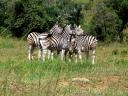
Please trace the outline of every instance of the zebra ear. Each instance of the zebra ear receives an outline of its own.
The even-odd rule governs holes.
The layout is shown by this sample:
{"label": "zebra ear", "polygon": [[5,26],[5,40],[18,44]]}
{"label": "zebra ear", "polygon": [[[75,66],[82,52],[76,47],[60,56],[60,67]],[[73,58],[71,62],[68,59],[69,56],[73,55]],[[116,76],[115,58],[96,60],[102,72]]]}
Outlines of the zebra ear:
{"label": "zebra ear", "polygon": [[81,28],[80,24],[79,27],[80,28]]}
{"label": "zebra ear", "polygon": [[71,27],[71,24],[67,25],[70,27]]}

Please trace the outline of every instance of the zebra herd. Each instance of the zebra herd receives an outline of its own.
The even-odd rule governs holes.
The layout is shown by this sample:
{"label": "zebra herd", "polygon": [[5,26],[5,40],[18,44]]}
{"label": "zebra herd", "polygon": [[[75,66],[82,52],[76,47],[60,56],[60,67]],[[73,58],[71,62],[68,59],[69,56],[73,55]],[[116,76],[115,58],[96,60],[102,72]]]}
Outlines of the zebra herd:
{"label": "zebra herd", "polygon": [[34,47],[38,47],[38,61],[41,57],[42,54],[42,58],[44,62],[46,58],[46,55],[48,59],[53,59],[54,51],[57,51],[57,54],[60,55],[61,60],[63,60],[65,56],[69,55],[71,59],[74,55],[76,57],[75,62],[77,62],[77,60],[78,56],[81,62],[82,60],[82,52],[85,52],[86,56],[86,59],[88,59],[89,54],[89,50],[92,50],[92,64],[94,64],[95,55],[95,51],[97,43],[97,39],[93,36],[89,35],[86,35],[80,26],[76,26],[73,28],[71,28],[71,25],[67,25],[63,28],[61,27],[57,24],[55,24],[51,29],[49,33],[47,32],[41,33],[35,32],[31,32],[33,33],[28,34],[27,40],[29,47],[28,54],[28,58],[29,60],[33,59],[32,53],[33,54]]}

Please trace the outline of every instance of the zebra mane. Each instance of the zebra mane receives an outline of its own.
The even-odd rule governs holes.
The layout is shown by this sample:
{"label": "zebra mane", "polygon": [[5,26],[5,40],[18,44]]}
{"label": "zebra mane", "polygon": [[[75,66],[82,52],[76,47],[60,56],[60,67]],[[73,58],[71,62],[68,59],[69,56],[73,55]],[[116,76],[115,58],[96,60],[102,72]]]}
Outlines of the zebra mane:
{"label": "zebra mane", "polygon": [[62,35],[65,30],[66,24],[63,28],[62,26],[62,32],[59,34]]}
{"label": "zebra mane", "polygon": [[85,36],[92,35],[84,32],[83,34],[76,34],[75,32],[75,35],[80,36]]}

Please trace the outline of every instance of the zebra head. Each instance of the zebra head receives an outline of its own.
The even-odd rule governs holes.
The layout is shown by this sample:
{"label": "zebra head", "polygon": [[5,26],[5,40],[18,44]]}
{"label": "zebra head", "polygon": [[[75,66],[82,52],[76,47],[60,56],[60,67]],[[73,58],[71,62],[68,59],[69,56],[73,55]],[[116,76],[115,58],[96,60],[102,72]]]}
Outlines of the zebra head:
{"label": "zebra head", "polygon": [[77,35],[83,35],[84,33],[84,32],[80,25],[78,27],[76,24],[73,32]]}
{"label": "zebra head", "polygon": [[70,38],[69,45],[69,51],[73,51],[75,48],[75,46],[76,42],[75,44],[76,39],[76,35],[74,34],[70,34]]}
{"label": "zebra head", "polygon": [[64,28],[62,28],[57,24],[56,24],[50,29],[50,33],[55,34],[56,34],[56,35],[61,33],[63,29]]}
{"label": "zebra head", "polygon": [[66,25],[64,28],[62,33],[61,36],[62,48],[64,49],[68,49],[69,51],[70,41],[71,41],[70,38],[72,34],[72,31],[70,27],[72,25]]}
{"label": "zebra head", "polygon": [[71,25],[66,25],[64,29],[64,32],[68,34],[72,34]]}

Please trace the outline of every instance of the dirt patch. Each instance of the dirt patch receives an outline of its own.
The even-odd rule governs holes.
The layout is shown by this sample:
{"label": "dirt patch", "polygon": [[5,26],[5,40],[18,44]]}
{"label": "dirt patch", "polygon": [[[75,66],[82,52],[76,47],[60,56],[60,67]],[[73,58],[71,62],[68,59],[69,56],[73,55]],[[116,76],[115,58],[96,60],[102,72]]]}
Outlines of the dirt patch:
{"label": "dirt patch", "polygon": [[117,76],[113,75],[114,76],[109,76],[101,78],[99,78],[101,79],[94,82],[92,82],[92,81],[87,79],[87,78],[78,77],[74,79],[74,78],[70,80],[61,80],[58,82],[59,86],[63,87],[72,86],[76,88],[83,89],[91,89],[104,90],[111,86],[113,87],[114,86],[118,87],[117,88],[122,86],[125,87],[126,90],[128,87],[127,83],[123,85],[121,80],[121,76]]}
{"label": "dirt patch", "polygon": [[93,84],[93,88],[100,89],[98,90],[103,90],[107,88],[112,84],[114,84],[119,83],[117,82],[121,79],[120,78],[119,76],[107,76],[109,77],[104,77],[94,83]]}
{"label": "dirt patch", "polygon": [[115,82],[118,82],[119,81],[121,77],[119,76],[110,76],[103,78],[103,80],[108,82],[110,83],[113,82],[111,83]]}
{"label": "dirt patch", "polygon": [[32,88],[28,85],[21,83],[15,82],[17,81],[13,81],[9,83],[9,90],[10,88],[11,92],[15,93],[16,91],[17,93],[24,92],[28,92],[32,90],[29,88]]}
{"label": "dirt patch", "polygon": [[58,84],[60,87],[65,87],[69,86],[69,81],[67,80],[60,80],[59,79]]}
{"label": "dirt patch", "polygon": [[[96,77],[99,79],[93,81],[93,77],[92,77],[88,79],[83,77],[79,77],[68,79],[70,80],[66,79],[62,79],[58,80],[57,84],[60,88],[72,86],[72,87],[80,89],[94,89],[99,90],[101,91],[106,89],[110,87],[120,88],[119,87],[122,89],[126,89],[127,91],[128,87],[128,82],[122,78],[120,77],[122,76],[116,76],[112,75],[114,76],[100,77],[101,78]],[[19,92],[21,93],[26,92],[24,93],[28,92],[31,92],[33,90],[38,90],[38,84],[34,83],[33,84],[19,83],[15,81],[11,81],[13,82],[8,82],[8,87],[13,94],[13,92],[16,93],[14,92],[19,93]],[[45,87],[43,88],[47,87],[47,86],[46,82],[44,82],[41,87]]]}

